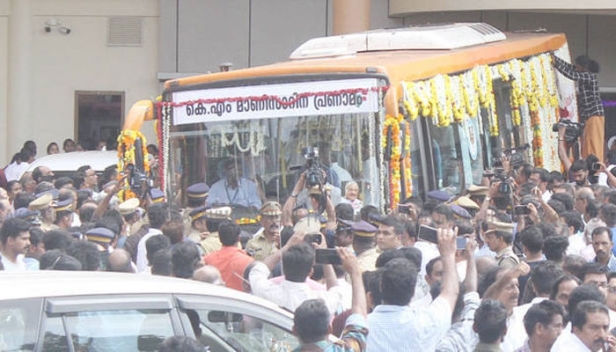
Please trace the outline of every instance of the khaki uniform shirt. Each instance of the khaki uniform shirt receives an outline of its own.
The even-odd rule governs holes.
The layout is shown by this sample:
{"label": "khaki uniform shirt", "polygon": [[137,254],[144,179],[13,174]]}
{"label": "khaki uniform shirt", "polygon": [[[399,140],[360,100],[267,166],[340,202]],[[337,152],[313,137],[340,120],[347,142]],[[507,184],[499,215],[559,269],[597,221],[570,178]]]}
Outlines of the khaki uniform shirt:
{"label": "khaki uniform shirt", "polygon": [[380,254],[380,252],[377,247],[371,249],[363,252],[357,256],[358,263],[360,268],[362,272],[369,271],[376,271],[376,261]]}
{"label": "khaki uniform shirt", "polygon": [[41,230],[42,230],[45,232],[46,232],[58,229],[58,228],[55,224],[51,223],[46,223],[42,222],[40,226]]}
{"label": "khaki uniform shirt", "polygon": [[[187,234],[192,233],[190,232],[194,230],[192,227],[192,223],[189,213],[195,208],[190,208],[188,207],[182,210],[182,215],[184,226],[184,233]],[[199,238],[196,242],[198,243],[200,240]]]}
{"label": "khaki uniform shirt", "polygon": [[203,255],[206,255],[219,250],[222,248],[222,244],[220,241],[219,237],[218,232],[211,232],[207,238],[199,242],[198,242],[202,248],[204,252]]}
{"label": "khaki uniform shirt", "polygon": [[138,221],[130,226],[130,235],[134,235],[135,234],[140,230],[143,225],[148,224],[148,222],[147,217],[144,217]]}
{"label": "khaki uniform shirt", "polygon": [[191,227],[189,231],[184,233],[188,233],[187,234],[186,238],[196,243],[200,243],[202,241],[201,236],[201,232]]}
{"label": "khaki uniform shirt", "polygon": [[508,269],[516,266],[521,262],[517,256],[513,251],[511,246],[509,246],[504,249],[498,252],[495,257],[498,266],[503,267]]}
{"label": "khaki uniform shirt", "polygon": [[278,250],[275,243],[271,243],[265,236],[262,228],[252,239],[247,242],[245,250],[250,255],[257,260],[263,261],[262,260]]}

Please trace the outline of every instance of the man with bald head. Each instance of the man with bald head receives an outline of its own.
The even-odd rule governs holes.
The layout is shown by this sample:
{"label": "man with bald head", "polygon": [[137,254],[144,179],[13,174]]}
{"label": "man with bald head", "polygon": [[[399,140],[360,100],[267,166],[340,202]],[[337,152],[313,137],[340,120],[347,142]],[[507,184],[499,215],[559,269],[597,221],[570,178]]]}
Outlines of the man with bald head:
{"label": "man with bald head", "polygon": [[107,259],[107,271],[114,272],[136,273],[136,268],[132,262],[130,253],[128,251],[121,249],[117,249],[110,253]]}
{"label": "man with bald head", "polygon": [[218,285],[224,286],[226,284],[222,280],[220,271],[215,267],[211,265],[206,265],[195,271],[192,280]]}
{"label": "man with bald head", "polygon": [[581,214],[585,222],[588,222],[594,215],[589,213],[589,207],[593,207],[593,202],[595,201],[595,197],[594,193],[592,189],[588,187],[580,187],[576,192],[575,197],[574,208],[577,212]]}
{"label": "man with bald head", "polygon": [[53,183],[54,179],[54,174],[49,167],[41,165],[41,166],[36,167],[32,172],[32,177],[37,184],[43,181],[49,182]]}

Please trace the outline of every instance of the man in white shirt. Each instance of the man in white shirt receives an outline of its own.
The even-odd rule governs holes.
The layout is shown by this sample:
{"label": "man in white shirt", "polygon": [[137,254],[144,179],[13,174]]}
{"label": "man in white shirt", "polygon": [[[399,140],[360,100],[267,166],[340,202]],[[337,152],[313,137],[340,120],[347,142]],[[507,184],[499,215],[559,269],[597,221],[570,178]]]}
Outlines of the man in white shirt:
{"label": "man in white shirt", "polygon": [[584,237],[584,223],[581,216],[578,212],[574,211],[570,211],[559,214],[559,217],[562,222],[566,223],[570,234],[568,238],[569,242],[566,253],[568,255],[581,255],[583,250],[587,247],[587,243]]}
{"label": "man in white shirt", "polygon": [[146,242],[149,238],[158,235],[162,235],[162,231],[160,229],[167,220],[168,218],[168,206],[164,203],[155,203],[149,207],[147,214],[150,226],[148,231],[140,240],[137,247],[137,259],[136,263],[138,272],[143,272],[147,270],[148,266]]}
{"label": "man in white shirt", "polygon": [[513,312],[508,322],[508,329],[503,342],[500,349],[507,350],[515,350],[523,345],[528,336],[524,324],[524,318],[531,306],[544,300],[549,299],[552,287],[558,278],[563,275],[562,269],[556,264],[550,261],[546,261],[536,266],[529,279],[527,289],[531,289],[535,293],[535,298],[529,303],[522,305],[513,308]]}
{"label": "man in white shirt", "polygon": [[553,301],[545,300],[534,305],[529,309],[524,318],[524,326],[528,335],[528,338],[522,347],[518,348],[515,352],[525,352],[529,351],[536,352],[549,352],[555,341],[562,331],[564,318],[566,315],[564,308],[559,304]]}
{"label": "man in white shirt", "polygon": [[604,304],[594,301],[583,301],[577,307],[571,318],[572,332],[569,342],[564,350],[586,352],[590,351],[595,352],[602,350],[605,351],[616,351],[616,338],[609,334],[609,321],[608,309]]}
{"label": "man in white shirt", "polygon": [[[578,308],[584,301],[593,301],[603,305],[605,301],[604,296],[599,290],[596,285],[590,284],[583,284],[572,291],[569,300],[567,308],[570,317],[570,321],[556,340],[551,350],[553,352],[586,351],[592,351],[588,347],[585,349],[579,347],[583,345],[578,337],[574,336],[573,321],[573,316],[578,312]],[[607,316],[607,323],[606,332],[609,328],[610,321],[608,308],[606,308],[605,313]],[[580,329],[580,325],[578,321],[578,330]],[[574,348],[574,346],[579,348]]]}
{"label": "man in white shirt", "polygon": [[[293,312],[298,307],[306,300],[311,299],[322,298],[325,302],[327,307],[333,316],[342,306],[343,297],[343,291],[338,289],[336,277],[332,265],[324,265],[324,277],[327,283],[328,291],[315,290],[309,287],[306,281],[312,271],[312,267],[315,259],[315,251],[311,245],[304,242],[304,233],[296,232],[280,251],[276,251],[254,266],[249,275],[249,281],[253,294],[271,301],[276,304]],[[275,267],[282,257],[284,280],[278,283],[269,280],[271,269]],[[323,237],[321,243],[316,246],[322,249],[327,248]]]}
{"label": "man in white shirt", "polygon": [[1,257],[1,261],[5,271],[26,271],[26,265],[24,261],[24,256],[30,245],[29,223],[22,219],[16,218],[12,218],[5,221],[0,230],[0,240],[2,244],[2,248],[0,252]]}
{"label": "man in white shirt", "polygon": [[551,181],[551,177],[550,173],[546,169],[540,168],[535,168],[531,173],[530,177],[530,181],[534,182],[540,190],[542,195],[543,202],[547,202],[550,200],[552,193],[548,188],[549,182]]}
{"label": "man in white shirt", "polygon": [[459,293],[459,284],[455,264],[456,241],[454,232],[450,229],[437,229],[437,235],[443,266],[443,276],[441,280],[442,289],[440,295],[425,309],[413,310],[408,305],[414,294],[414,290],[417,277],[417,270],[411,262],[404,258],[397,258],[390,261],[383,267],[380,286],[383,304],[377,306],[368,317],[368,325],[371,332],[368,336],[367,351],[434,351],[441,338],[445,335],[451,324],[452,313]]}
{"label": "man in white shirt", "polygon": [[12,161],[5,169],[5,176],[8,182],[15,180],[19,180],[20,178],[27,169],[32,161],[34,161],[34,157],[29,149],[23,149],[14,156]]}

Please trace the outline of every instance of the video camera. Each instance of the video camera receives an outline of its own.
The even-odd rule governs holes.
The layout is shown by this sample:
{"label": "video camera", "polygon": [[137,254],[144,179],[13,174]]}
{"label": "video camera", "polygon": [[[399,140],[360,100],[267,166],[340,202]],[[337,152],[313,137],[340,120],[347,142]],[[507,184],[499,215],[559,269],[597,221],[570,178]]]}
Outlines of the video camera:
{"label": "video camera", "polygon": [[323,179],[323,171],[318,161],[319,152],[317,147],[307,147],[302,150],[306,162],[304,166],[302,171],[306,171],[306,187],[310,189],[317,187],[322,191],[322,185],[325,183]]}
{"label": "video camera", "polygon": [[300,173],[306,172],[306,188],[310,189],[314,189],[316,186],[321,192],[323,190],[323,186],[325,182],[323,175],[323,170],[320,165],[318,158],[319,153],[317,147],[307,147],[302,150],[302,153],[306,161],[306,163],[302,165],[298,165],[290,167],[290,170],[301,170]]}
{"label": "video camera", "polygon": [[129,182],[131,190],[138,195],[143,194],[144,187],[149,188],[149,182],[147,175],[136,168],[133,164],[127,166],[127,170],[129,177]]}
{"label": "video camera", "polygon": [[491,183],[496,182],[500,182],[499,186],[498,191],[501,196],[510,196],[513,188],[511,182],[510,178],[503,168],[494,168],[494,173],[484,172],[482,177],[487,177],[491,179]]}
{"label": "video camera", "polygon": [[561,118],[558,123],[553,124],[552,129],[553,132],[558,132],[560,127],[563,126],[565,127],[565,133],[564,138],[567,143],[572,143],[576,141],[582,134],[584,126],[585,125],[581,123],[577,123],[565,118]]}

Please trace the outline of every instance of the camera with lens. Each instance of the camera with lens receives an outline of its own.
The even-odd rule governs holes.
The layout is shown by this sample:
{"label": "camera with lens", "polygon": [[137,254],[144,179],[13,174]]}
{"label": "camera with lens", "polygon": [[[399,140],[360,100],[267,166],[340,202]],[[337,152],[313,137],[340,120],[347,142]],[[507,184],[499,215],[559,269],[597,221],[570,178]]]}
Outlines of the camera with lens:
{"label": "camera with lens", "polygon": [[493,173],[484,172],[483,177],[488,177],[491,179],[491,183],[500,182],[498,190],[499,195],[504,196],[510,196],[512,192],[512,186],[510,178],[503,168],[495,168]]}
{"label": "camera with lens", "polygon": [[148,178],[145,173],[140,171],[131,164],[127,166],[127,169],[129,177],[129,182],[131,190],[135,193],[139,195],[144,191],[144,185],[148,185]]}
{"label": "camera with lens", "polygon": [[312,190],[318,189],[321,193],[323,190],[323,186],[325,182],[323,175],[324,174],[323,169],[320,164],[318,160],[319,152],[317,147],[310,146],[303,149],[302,153],[306,161],[304,165],[297,165],[290,167],[290,170],[300,170],[300,174],[305,172],[306,176],[305,181],[305,185],[307,189]]}
{"label": "camera with lens", "polygon": [[563,126],[565,127],[565,133],[564,138],[567,143],[572,143],[576,141],[582,134],[584,126],[582,123],[577,123],[565,118],[561,118],[558,123],[553,124],[552,129],[553,132],[558,132],[560,127]]}
{"label": "camera with lens", "polygon": [[306,187],[310,189],[317,187],[321,190],[324,183],[323,176],[323,172],[319,164],[318,159],[319,152],[317,147],[310,146],[303,149],[303,154],[306,162],[302,170],[306,172]]}

